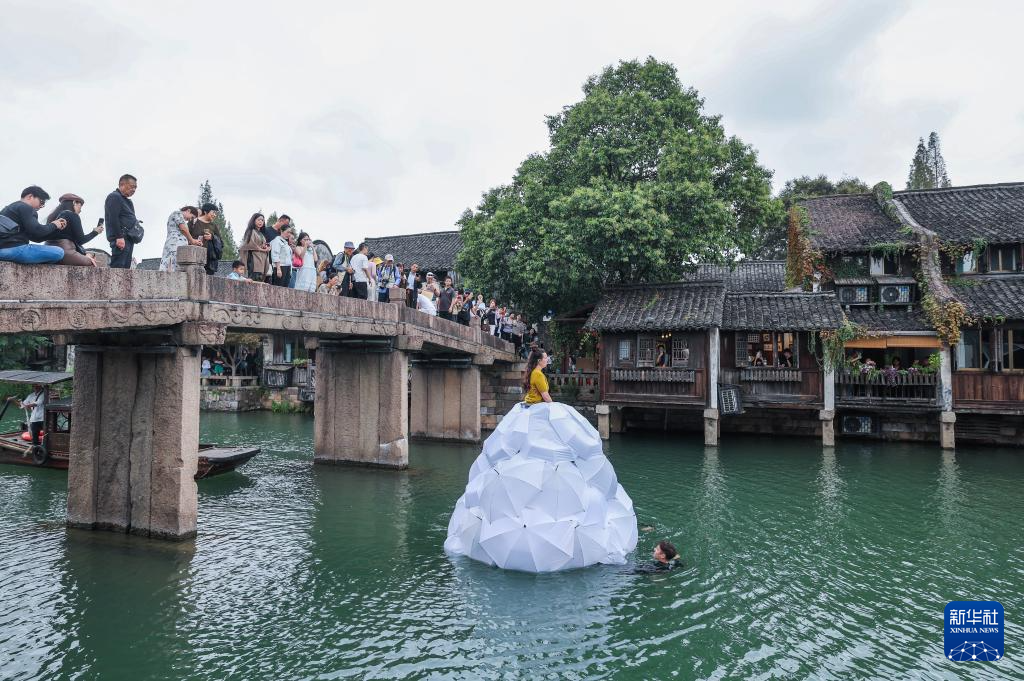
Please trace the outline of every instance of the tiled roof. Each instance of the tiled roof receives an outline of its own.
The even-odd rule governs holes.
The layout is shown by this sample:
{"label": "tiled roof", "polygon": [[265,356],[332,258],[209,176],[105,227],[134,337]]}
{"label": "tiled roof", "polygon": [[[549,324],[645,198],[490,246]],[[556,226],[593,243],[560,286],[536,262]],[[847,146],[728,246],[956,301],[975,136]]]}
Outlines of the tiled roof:
{"label": "tiled roof", "polygon": [[722,328],[732,330],[813,330],[838,328],[843,322],[843,311],[832,293],[805,293],[737,294],[729,293],[725,299]]}
{"label": "tiled roof", "polygon": [[904,307],[886,307],[882,308],[851,306],[846,313],[851,322],[871,331],[933,331],[933,328],[929,325],[920,311],[909,311]]}
{"label": "tiled roof", "polygon": [[884,214],[872,194],[840,195],[803,199],[799,203],[807,210],[812,242],[814,246],[826,252],[841,252],[869,250],[872,245],[880,243],[911,243],[915,238],[899,233],[900,226]]}
{"label": "tiled roof", "polygon": [[455,270],[455,258],[462,248],[461,236],[457,230],[438,232],[370,238],[366,239],[370,252],[382,258],[387,254],[392,254],[396,261],[409,266],[413,263],[417,263],[421,271],[434,270],[445,272]]}
{"label": "tiled roof", "polygon": [[979,318],[991,318],[1002,317],[1009,320],[1024,320],[1024,275],[992,275],[970,277],[967,285],[950,287],[955,296],[965,304],[969,315]]}
{"label": "tiled roof", "polygon": [[894,192],[894,198],[906,207],[914,219],[924,227],[935,232],[944,240],[965,243],[978,239],[991,243],[1008,243],[1024,241],[1024,183],[1007,183],[938,189]]}
{"label": "tiled roof", "polygon": [[707,264],[699,264],[696,272],[684,275],[683,281],[695,281],[722,280],[729,292],[754,292],[781,291],[785,289],[785,261],[769,261],[745,260],[734,264],[731,268],[727,265]]}
{"label": "tiled roof", "polygon": [[621,286],[606,289],[586,324],[587,328],[607,332],[641,330],[653,331],[670,330],[703,329],[721,325],[725,286],[720,282],[694,282]]}

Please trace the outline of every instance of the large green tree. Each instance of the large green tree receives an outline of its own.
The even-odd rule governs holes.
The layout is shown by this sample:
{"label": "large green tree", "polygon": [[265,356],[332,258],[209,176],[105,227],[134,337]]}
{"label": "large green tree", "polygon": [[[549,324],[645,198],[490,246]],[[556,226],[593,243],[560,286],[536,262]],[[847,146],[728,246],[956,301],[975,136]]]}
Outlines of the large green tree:
{"label": "large green tree", "polygon": [[230,222],[226,221],[222,203],[215,198],[208,178],[200,187],[200,192],[198,202],[200,208],[207,203],[215,204],[218,208],[214,223],[218,229],[224,245],[221,260],[232,261],[238,258],[238,248]]}
{"label": "large green tree", "polygon": [[510,184],[488,190],[476,210],[467,210],[459,220],[464,244],[457,267],[470,285],[517,306],[534,318],[549,310],[566,311],[595,301],[606,284],[676,280],[689,262],[725,262],[751,249],[756,230],[782,216],[781,203],[771,197],[770,171],[758,164],[756,153],[739,139],[725,135],[718,116],[707,115],[696,91],[682,87],[673,66],[652,59],[622,62],[585,81],[582,99],[547,118],[550,148],[523,161]]}
{"label": "large green tree", "polygon": [[934,131],[929,134],[927,146],[923,137],[919,139],[909,170],[907,184],[907,189],[928,189],[950,187],[951,183],[947,171],[944,159],[941,152],[939,137]]}
{"label": "large green tree", "polygon": [[751,258],[764,259],[785,259],[787,251],[787,217],[789,209],[798,201],[805,198],[842,194],[853,194],[869,192],[871,187],[856,177],[845,176],[834,182],[823,173],[813,177],[805,175],[788,180],[778,195],[785,211],[784,216],[776,222],[768,225],[756,233],[756,243],[750,254]]}

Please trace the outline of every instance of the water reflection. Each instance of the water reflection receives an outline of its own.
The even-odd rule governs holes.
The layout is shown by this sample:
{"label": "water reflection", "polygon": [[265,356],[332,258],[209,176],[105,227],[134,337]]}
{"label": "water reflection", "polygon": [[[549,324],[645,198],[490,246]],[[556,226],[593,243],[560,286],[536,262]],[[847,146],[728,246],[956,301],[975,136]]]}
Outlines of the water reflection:
{"label": "water reflection", "polygon": [[936,504],[943,528],[951,537],[962,529],[961,510],[965,501],[965,496],[960,477],[960,472],[955,451],[942,450],[937,480],[937,495]]}

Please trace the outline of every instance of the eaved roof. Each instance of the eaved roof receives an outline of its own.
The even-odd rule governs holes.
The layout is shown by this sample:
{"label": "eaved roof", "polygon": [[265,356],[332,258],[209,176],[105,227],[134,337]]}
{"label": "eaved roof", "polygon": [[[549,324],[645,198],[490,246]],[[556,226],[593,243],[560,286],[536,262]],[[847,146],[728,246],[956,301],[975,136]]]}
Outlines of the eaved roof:
{"label": "eaved roof", "polygon": [[1003,318],[1009,320],[1024,320],[1024,275],[983,275],[970,277],[963,285],[950,287],[954,294],[965,306],[969,315],[981,319]]}
{"label": "eaved roof", "polygon": [[695,281],[722,280],[729,292],[758,292],[781,291],[785,289],[785,261],[777,260],[743,260],[732,265],[700,264],[695,273],[683,275],[684,281]]}
{"label": "eaved roof", "polygon": [[401,262],[408,268],[413,263],[419,264],[420,271],[436,270],[440,273],[454,270],[456,257],[463,247],[459,230],[379,237],[365,239],[371,253],[382,258],[388,254],[393,254],[396,263]]}
{"label": "eaved roof", "polygon": [[798,202],[807,211],[812,245],[825,252],[865,251],[880,243],[913,243],[914,237],[899,233],[900,226],[882,212],[873,194],[855,194],[818,197],[804,199]]}
{"label": "eaved roof", "polygon": [[628,331],[658,331],[703,329],[721,325],[725,286],[722,282],[693,281],[688,282],[665,284],[642,284],[610,287],[605,290],[585,326],[590,329],[605,332]]}
{"label": "eaved roof", "polygon": [[908,209],[914,219],[924,227],[937,233],[942,240],[965,243],[978,239],[991,243],[1011,243],[1024,241],[1024,182],[982,185],[923,190],[894,191],[894,198]]}
{"label": "eaved roof", "polygon": [[722,329],[730,330],[786,330],[791,331],[833,329],[840,327],[844,319],[841,307],[832,293],[731,293],[725,296]]}
{"label": "eaved roof", "polygon": [[851,322],[869,331],[886,332],[919,332],[935,330],[927,322],[922,312],[918,310],[909,311],[904,307],[884,307],[850,306],[846,313]]}

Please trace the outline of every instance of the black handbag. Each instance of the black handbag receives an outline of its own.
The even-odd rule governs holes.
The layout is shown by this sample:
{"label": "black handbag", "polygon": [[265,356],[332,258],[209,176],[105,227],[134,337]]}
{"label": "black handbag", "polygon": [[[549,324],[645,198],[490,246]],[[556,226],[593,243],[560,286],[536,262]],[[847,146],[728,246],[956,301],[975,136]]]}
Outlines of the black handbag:
{"label": "black handbag", "polygon": [[136,220],[134,226],[124,230],[124,234],[126,239],[134,244],[140,243],[144,237],[144,230],[141,221]]}

